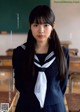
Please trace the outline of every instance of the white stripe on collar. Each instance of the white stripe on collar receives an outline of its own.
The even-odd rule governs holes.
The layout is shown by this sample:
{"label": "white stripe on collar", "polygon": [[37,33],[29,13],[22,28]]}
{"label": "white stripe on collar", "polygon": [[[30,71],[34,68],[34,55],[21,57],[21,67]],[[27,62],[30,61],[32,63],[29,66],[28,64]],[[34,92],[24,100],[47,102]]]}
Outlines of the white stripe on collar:
{"label": "white stripe on collar", "polygon": [[39,63],[39,60],[37,56],[35,55],[34,54],[34,59],[38,61]]}
{"label": "white stripe on collar", "polygon": [[54,58],[50,60],[50,61],[46,63],[41,66],[41,65],[35,62],[33,63],[37,66],[43,68],[48,68],[50,64],[51,65],[53,63],[56,58],[55,56]]}
{"label": "white stripe on collar", "polygon": [[47,60],[54,55],[54,52],[53,51],[45,58],[45,62]]}
{"label": "white stripe on collar", "polygon": [[21,46],[25,51],[26,47],[25,45],[21,45]]}
{"label": "white stripe on collar", "polygon": [[[45,61],[46,61],[55,54],[54,53],[53,51],[47,55],[45,59]],[[37,56],[38,55],[34,55],[34,59],[38,61],[39,63],[39,60]]]}

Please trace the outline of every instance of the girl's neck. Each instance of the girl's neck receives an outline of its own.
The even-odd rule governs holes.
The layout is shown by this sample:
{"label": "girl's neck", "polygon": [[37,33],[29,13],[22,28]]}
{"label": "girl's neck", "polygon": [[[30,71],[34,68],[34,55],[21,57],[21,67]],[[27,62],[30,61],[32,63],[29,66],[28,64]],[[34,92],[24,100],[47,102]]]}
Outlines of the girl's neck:
{"label": "girl's neck", "polygon": [[37,43],[35,49],[36,53],[42,53],[40,54],[44,53],[47,53],[48,51],[49,45],[48,41],[47,43]]}

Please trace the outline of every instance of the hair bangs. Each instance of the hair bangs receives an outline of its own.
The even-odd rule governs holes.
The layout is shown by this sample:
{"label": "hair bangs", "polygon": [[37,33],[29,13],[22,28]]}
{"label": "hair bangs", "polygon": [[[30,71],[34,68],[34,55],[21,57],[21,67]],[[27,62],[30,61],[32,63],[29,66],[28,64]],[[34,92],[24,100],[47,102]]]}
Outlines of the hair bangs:
{"label": "hair bangs", "polygon": [[43,15],[34,17],[30,23],[31,24],[35,23],[40,24],[46,24],[46,23],[51,25],[52,26],[53,26],[53,22],[50,20],[49,16],[44,16],[46,15],[42,16]]}
{"label": "hair bangs", "polygon": [[34,23],[41,24],[49,23],[49,20],[47,18],[40,16],[42,17],[38,17],[34,19]]}

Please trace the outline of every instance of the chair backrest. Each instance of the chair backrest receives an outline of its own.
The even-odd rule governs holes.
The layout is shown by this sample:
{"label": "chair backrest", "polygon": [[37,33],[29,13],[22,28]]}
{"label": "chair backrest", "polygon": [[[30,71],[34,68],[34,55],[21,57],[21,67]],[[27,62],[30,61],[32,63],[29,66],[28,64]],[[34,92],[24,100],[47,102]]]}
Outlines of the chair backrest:
{"label": "chair backrest", "polygon": [[13,92],[14,85],[13,80],[14,80],[13,75],[13,69],[9,69],[5,67],[5,68],[4,70],[4,66],[2,70],[0,67],[0,92],[8,92],[9,103],[11,100],[11,92]]}

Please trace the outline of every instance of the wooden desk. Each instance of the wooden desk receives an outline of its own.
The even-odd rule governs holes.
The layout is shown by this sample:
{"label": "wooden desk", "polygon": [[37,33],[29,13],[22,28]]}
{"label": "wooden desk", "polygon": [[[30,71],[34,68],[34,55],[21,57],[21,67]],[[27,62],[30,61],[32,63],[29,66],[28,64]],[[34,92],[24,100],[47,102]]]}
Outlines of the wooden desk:
{"label": "wooden desk", "polygon": [[70,57],[70,61],[69,65],[70,63],[69,70],[70,74],[75,73],[80,73],[80,57],[76,56],[72,56]]}
{"label": "wooden desk", "polygon": [[70,63],[72,63],[76,62],[80,63],[80,56],[70,56]]}
{"label": "wooden desk", "polygon": [[13,54],[13,49],[9,49],[7,50],[6,51],[6,52],[8,56],[12,56]]}
{"label": "wooden desk", "polygon": [[14,90],[15,86],[14,85],[14,79],[13,68],[10,66],[0,66],[0,91],[5,91]]}
{"label": "wooden desk", "polygon": [[13,78],[13,70],[12,66],[0,66],[0,80],[10,79]]}
{"label": "wooden desk", "polygon": [[0,66],[12,66],[12,56],[2,55],[4,56],[0,56]]}
{"label": "wooden desk", "polygon": [[12,71],[13,69],[13,67],[11,66],[0,66],[0,71]]}
{"label": "wooden desk", "polygon": [[[74,67],[71,62],[69,69],[70,74],[75,73],[80,73],[80,63],[75,63]],[[74,63],[73,62],[73,64],[74,64]]]}
{"label": "wooden desk", "polygon": [[[9,105],[8,111],[6,112],[15,112],[11,110],[13,109],[13,108],[16,104],[18,97],[18,92],[14,91],[16,92],[11,92],[15,90],[14,82],[13,73],[13,67],[11,66],[0,66],[0,81],[10,80],[9,81],[9,85],[10,85],[7,90],[8,91],[4,90],[5,91],[0,90],[0,103],[8,103]],[[3,83],[4,82],[0,83],[3,84]],[[0,89],[1,89],[1,88],[0,87]],[[1,112],[2,112],[2,111],[1,110]]]}

